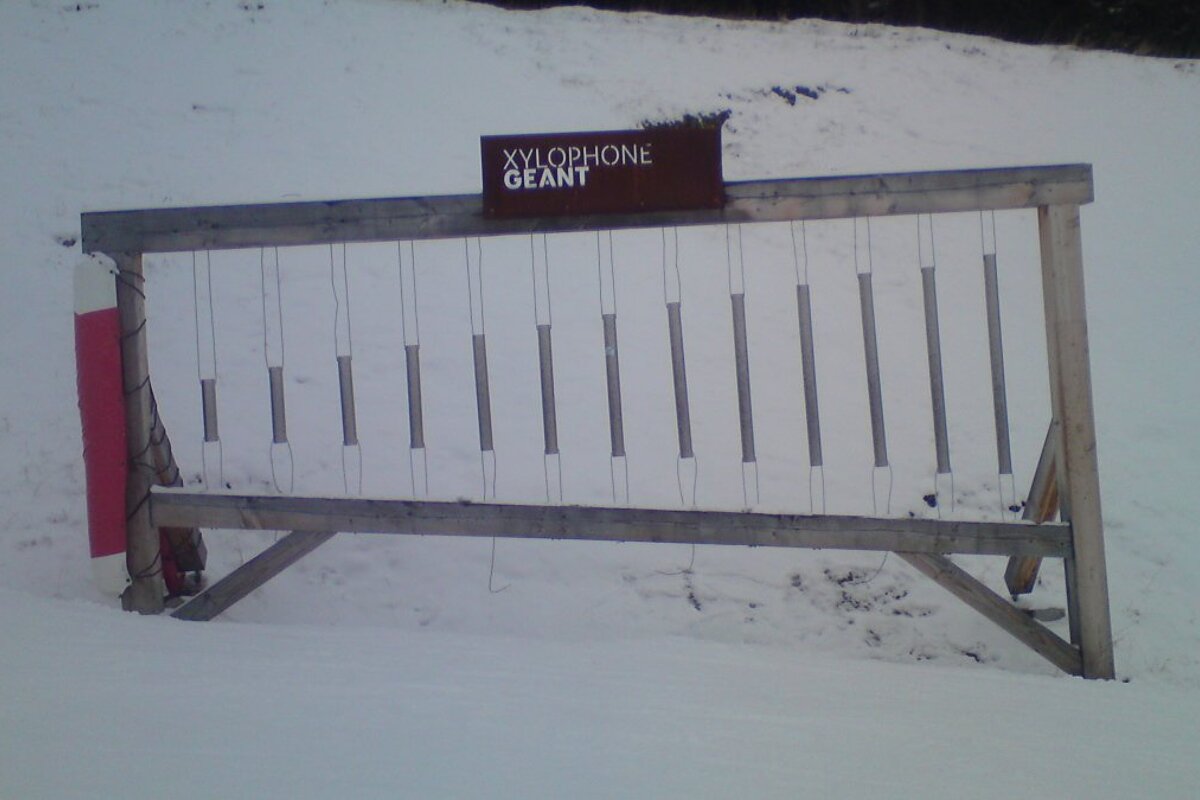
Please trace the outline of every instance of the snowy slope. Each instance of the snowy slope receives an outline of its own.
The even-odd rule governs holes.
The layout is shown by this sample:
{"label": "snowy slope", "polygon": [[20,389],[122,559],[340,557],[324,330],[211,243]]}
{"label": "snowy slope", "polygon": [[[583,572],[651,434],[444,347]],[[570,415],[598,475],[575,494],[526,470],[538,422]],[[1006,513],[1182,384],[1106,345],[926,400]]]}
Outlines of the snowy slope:
{"label": "snowy slope", "polygon": [[[429,632],[415,638],[348,626],[212,625],[200,631],[164,620],[98,620],[94,608],[1,591],[0,625],[23,646],[0,653],[7,688],[22,699],[0,707],[3,794],[13,797],[504,797],[796,797],[842,795],[896,797],[1191,797],[1196,785],[1193,696],[1159,685],[1098,684],[979,670],[875,662],[675,638],[569,641],[540,641]],[[154,711],[149,721],[125,711],[132,705]],[[78,656],[60,659],[63,640],[70,641]],[[130,657],[114,658],[113,641],[119,641]]]}
{"label": "snowy slope", "polygon": [[[904,796],[929,787],[910,766],[963,758],[956,739],[979,744],[968,765],[930,781],[948,795],[999,793],[1057,778],[1044,795],[1184,796],[1200,775],[1186,757],[1200,703],[1200,619],[1190,580],[1200,568],[1195,532],[1196,324],[1200,85],[1198,64],[1023,46],[917,30],[811,23],[751,24],[568,10],[516,14],[468,4],[358,0],[171,4],[105,0],[91,3],[25,2],[0,5],[0,239],[7,284],[0,298],[0,582],[4,590],[0,684],[0,795],[108,795],[121,780],[98,756],[65,757],[114,731],[116,751],[160,753],[134,794],[147,795],[173,773],[153,731],[137,728],[123,708],[152,706],[171,727],[196,704],[210,709],[175,736],[223,765],[191,785],[194,795],[280,793],[270,778],[287,772],[294,794],[328,795],[349,782],[368,794],[533,795],[639,793],[658,776],[665,795],[723,796],[746,786],[780,797],[804,780]],[[488,590],[489,542],[339,537],[206,629],[122,617],[89,583],[70,317],[79,212],[112,208],[478,191],[478,136],[497,132],[622,128],[687,112],[727,109],[726,179],[1071,162],[1094,163],[1098,199],[1082,213],[1117,669],[1133,683],[1099,688],[1069,680],[900,563],[869,555],[701,549],[667,547],[499,542],[494,593]],[[982,333],[977,217],[958,215],[937,224],[943,326],[965,332],[947,347],[958,497],[954,514],[990,513],[997,503]],[[705,446],[696,502],[703,507],[742,507],[735,434],[721,432],[733,399],[723,231],[681,234],[688,335],[717,354],[693,367]],[[771,337],[791,321],[792,252],[786,229],[746,234],[754,375],[787,365],[779,395],[755,394],[760,425],[780,432],[763,443],[760,509],[808,510],[803,433],[783,423],[792,351]],[[331,346],[328,253],[288,254],[289,372],[310,392],[292,408],[298,488],[342,491]],[[225,480],[257,491],[270,482],[257,253],[214,255],[223,391],[246,406],[226,416]],[[381,399],[362,413],[365,494],[401,496],[410,481],[402,419],[385,400],[402,396],[388,253],[352,249],[359,393]],[[642,383],[641,451],[629,464],[642,504],[678,504],[669,409],[653,387],[665,375],[659,243],[652,232],[618,239],[622,315],[645,348],[622,348],[630,387]],[[1019,489],[1028,480],[1046,422],[1035,242],[1028,216],[998,215]],[[152,330],[155,385],[190,481],[200,474],[190,255],[149,260],[153,319],[178,322]],[[919,323],[909,302],[881,303],[885,377],[897,461],[892,514],[921,513],[932,475]],[[819,343],[829,391],[848,398],[828,423],[843,455],[829,460],[829,511],[871,510],[869,446],[855,317],[830,310]],[[529,274],[516,241],[488,243],[490,335],[516,388],[497,397],[499,411],[536,403]],[[601,373],[583,362],[562,364],[565,493],[570,502],[603,502],[608,488]],[[427,376],[445,411],[431,413],[431,495],[478,494],[469,387],[452,360]],[[595,354],[595,243],[565,236],[554,244],[556,347]],[[465,316],[460,244],[419,250],[426,352],[461,341]],[[535,499],[544,488],[536,418],[513,413],[497,468],[500,499]],[[810,227],[810,280],[835,303],[854,302],[850,222]],[[920,298],[912,220],[875,224],[876,278],[898,297]],[[233,568],[273,536],[209,535],[213,574]],[[297,732],[291,756],[283,732],[308,726],[369,745],[320,770],[323,736]],[[1052,764],[1046,753],[1082,713],[1087,735]],[[1033,605],[1061,605],[1061,579],[1050,569]],[[195,704],[177,696],[166,672],[201,694]],[[821,89],[790,104],[773,86]],[[409,747],[417,754],[393,771],[378,763]],[[972,564],[998,587],[1003,561]],[[914,751],[909,731],[940,737],[930,750]],[[1133,716],[1136,728],[1119,736],[1104,723]],[[248,709],[256,724],[218,731]],[[1006,765],[1032,759],[1031,771],[1014,777]],[[678,765],[663,774],[643,751]]]}

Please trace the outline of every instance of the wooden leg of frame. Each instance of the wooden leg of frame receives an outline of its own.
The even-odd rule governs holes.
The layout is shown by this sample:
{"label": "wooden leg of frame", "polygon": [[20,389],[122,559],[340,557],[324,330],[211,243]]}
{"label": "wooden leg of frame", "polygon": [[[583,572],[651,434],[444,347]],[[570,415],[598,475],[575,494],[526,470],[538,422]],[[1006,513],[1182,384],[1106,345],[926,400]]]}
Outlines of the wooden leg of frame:
{"label": "wooden leg of frame", "polygon": [[177,609],[172,616],[178,619],[193,621],[209,621],[334,536],[334,532],[293,531]]}
{"label": "wooden leg of frame", "polygon": [[1074,557],[1069,556],[1064,559],[1064,565],[1068,620],[1070,625],[1070,637],[1072,644],[1080,645],[1080,611],[1078,603],[1077,575]]}
{"label": "wooden leg of frame", "polygon": [[1072,675],[1082,675],[1083,665],[1079,650],[1012,605],[999,595],[956,565],[947,556],[925,553],[897,553],[904,560],[1002,628],[1059,668]]}
{"label": "wooden leg of frame", "polygon": [[121,335],[122,376],[125,398],[125,418],[127,453],[126,514],[127,566],[131,581],[121,599],[124,609],[146,614],[156,614],[163,611],[165,588],[162,570],[159,531],[151,524],[149,502],[150,490],[156,479],[151,453],[152,420],[146,326],[144,279],[141,253],[122,253],[113,256],[118,269],[116,277],[116,293]]}
{"label": "wooden leg of frame", "polygon": [[1074,205],[1040,206],[1038,214],[1043,272],[1043,285],[1053,418],[1061,424],[1056,436],[1056,456],[1059,496],[1063,519],[1070,522],[1072,533],[1072,602],[1077,608],[1077,630],[1086,678],[1113,679],[1115,672],[1102,519],[1095,422],[1092,395],[1079,207]]}

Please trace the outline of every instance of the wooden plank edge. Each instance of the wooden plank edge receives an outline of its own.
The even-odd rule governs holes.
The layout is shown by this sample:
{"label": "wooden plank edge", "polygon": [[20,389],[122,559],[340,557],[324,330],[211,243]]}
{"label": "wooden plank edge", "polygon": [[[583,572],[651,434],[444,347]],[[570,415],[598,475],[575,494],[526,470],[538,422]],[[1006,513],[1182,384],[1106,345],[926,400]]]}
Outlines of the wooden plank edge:
{"label": "wooden plank edge", "polygon": [[84,253],[159,252],[380,241],[683,226],[1022,208],[1066,203],[1083,204],[1093,200],[1092,170],[1089,164],[1061,165],[782,179],[726,183],[727,202],[725,208],[620,214],[503,219],[484,218],[481,195],[455,195],[87,212],[81,215],[81,240]]}
{"label": "wooden plank edge", "polygon": [[151,514],[156,524],[228,529],[335,530],[351,533],[370,533],[651,542],[914,552],[1062,556],[1069,552],[1069,528],[1065,525],[1033,525],[1011,522],[978,522],[907,518],[902,519],[572,506],[558,506],[421,501],[210,494],[156,489],[151,498]]}
{"label": "wooden plank edge", "polygon": [[901,552],[897,554],[920,572],[933,580],[1064,672],[1077,676],[1083,676],[1083,662],[1079,649],[1010,604],[1002,597],[942,555]]}

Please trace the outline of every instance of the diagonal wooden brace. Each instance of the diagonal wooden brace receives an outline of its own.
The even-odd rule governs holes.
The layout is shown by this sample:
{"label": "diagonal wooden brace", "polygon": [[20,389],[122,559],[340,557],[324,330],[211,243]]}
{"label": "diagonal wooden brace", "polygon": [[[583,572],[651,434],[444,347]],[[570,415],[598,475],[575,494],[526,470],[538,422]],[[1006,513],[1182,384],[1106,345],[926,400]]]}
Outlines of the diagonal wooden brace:
{"label": "diagonal wooden brace", "polygon": [[901,553],[900,557],[1049,661],[1065,672],[1077,676],[1083,674],[1083,664],[1079,649],[1066,641],[1009,603],[1005,599],[956,565],[946,556],[930,553]]}
{"label": "diagonal wooden brace", "polygon": [[[1059,501],[1057,467],[1055,456],[1057,439],[1056,422],[1052,422],[1046,436],[1031,485],[1023,515],[1024,520],[1040,524],[1050,521],[1059,513]],[[1041,559],[1037,557],[1015,556],[1010,558],[1004,576],[1009,593],[1014,597],[1032,592],[1040,569]]]}
{"label": "diagonal wooden brace", "polygon": [[172,614],[174,618],[191,621],[209,621],[334,536],[334,532],[293,531],[194,597]]}

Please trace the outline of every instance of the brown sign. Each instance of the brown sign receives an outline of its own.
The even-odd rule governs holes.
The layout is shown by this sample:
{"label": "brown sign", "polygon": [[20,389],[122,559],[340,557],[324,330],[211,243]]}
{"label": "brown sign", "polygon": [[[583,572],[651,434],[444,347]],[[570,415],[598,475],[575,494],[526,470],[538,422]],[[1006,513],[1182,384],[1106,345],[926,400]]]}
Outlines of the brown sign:
{"label": "brown sign", "polygon": [[720,207],[724,205],[720,128],[660,128],[645,130],[481,137],[484,215],[496,217],[553,216],[637,212]]}

